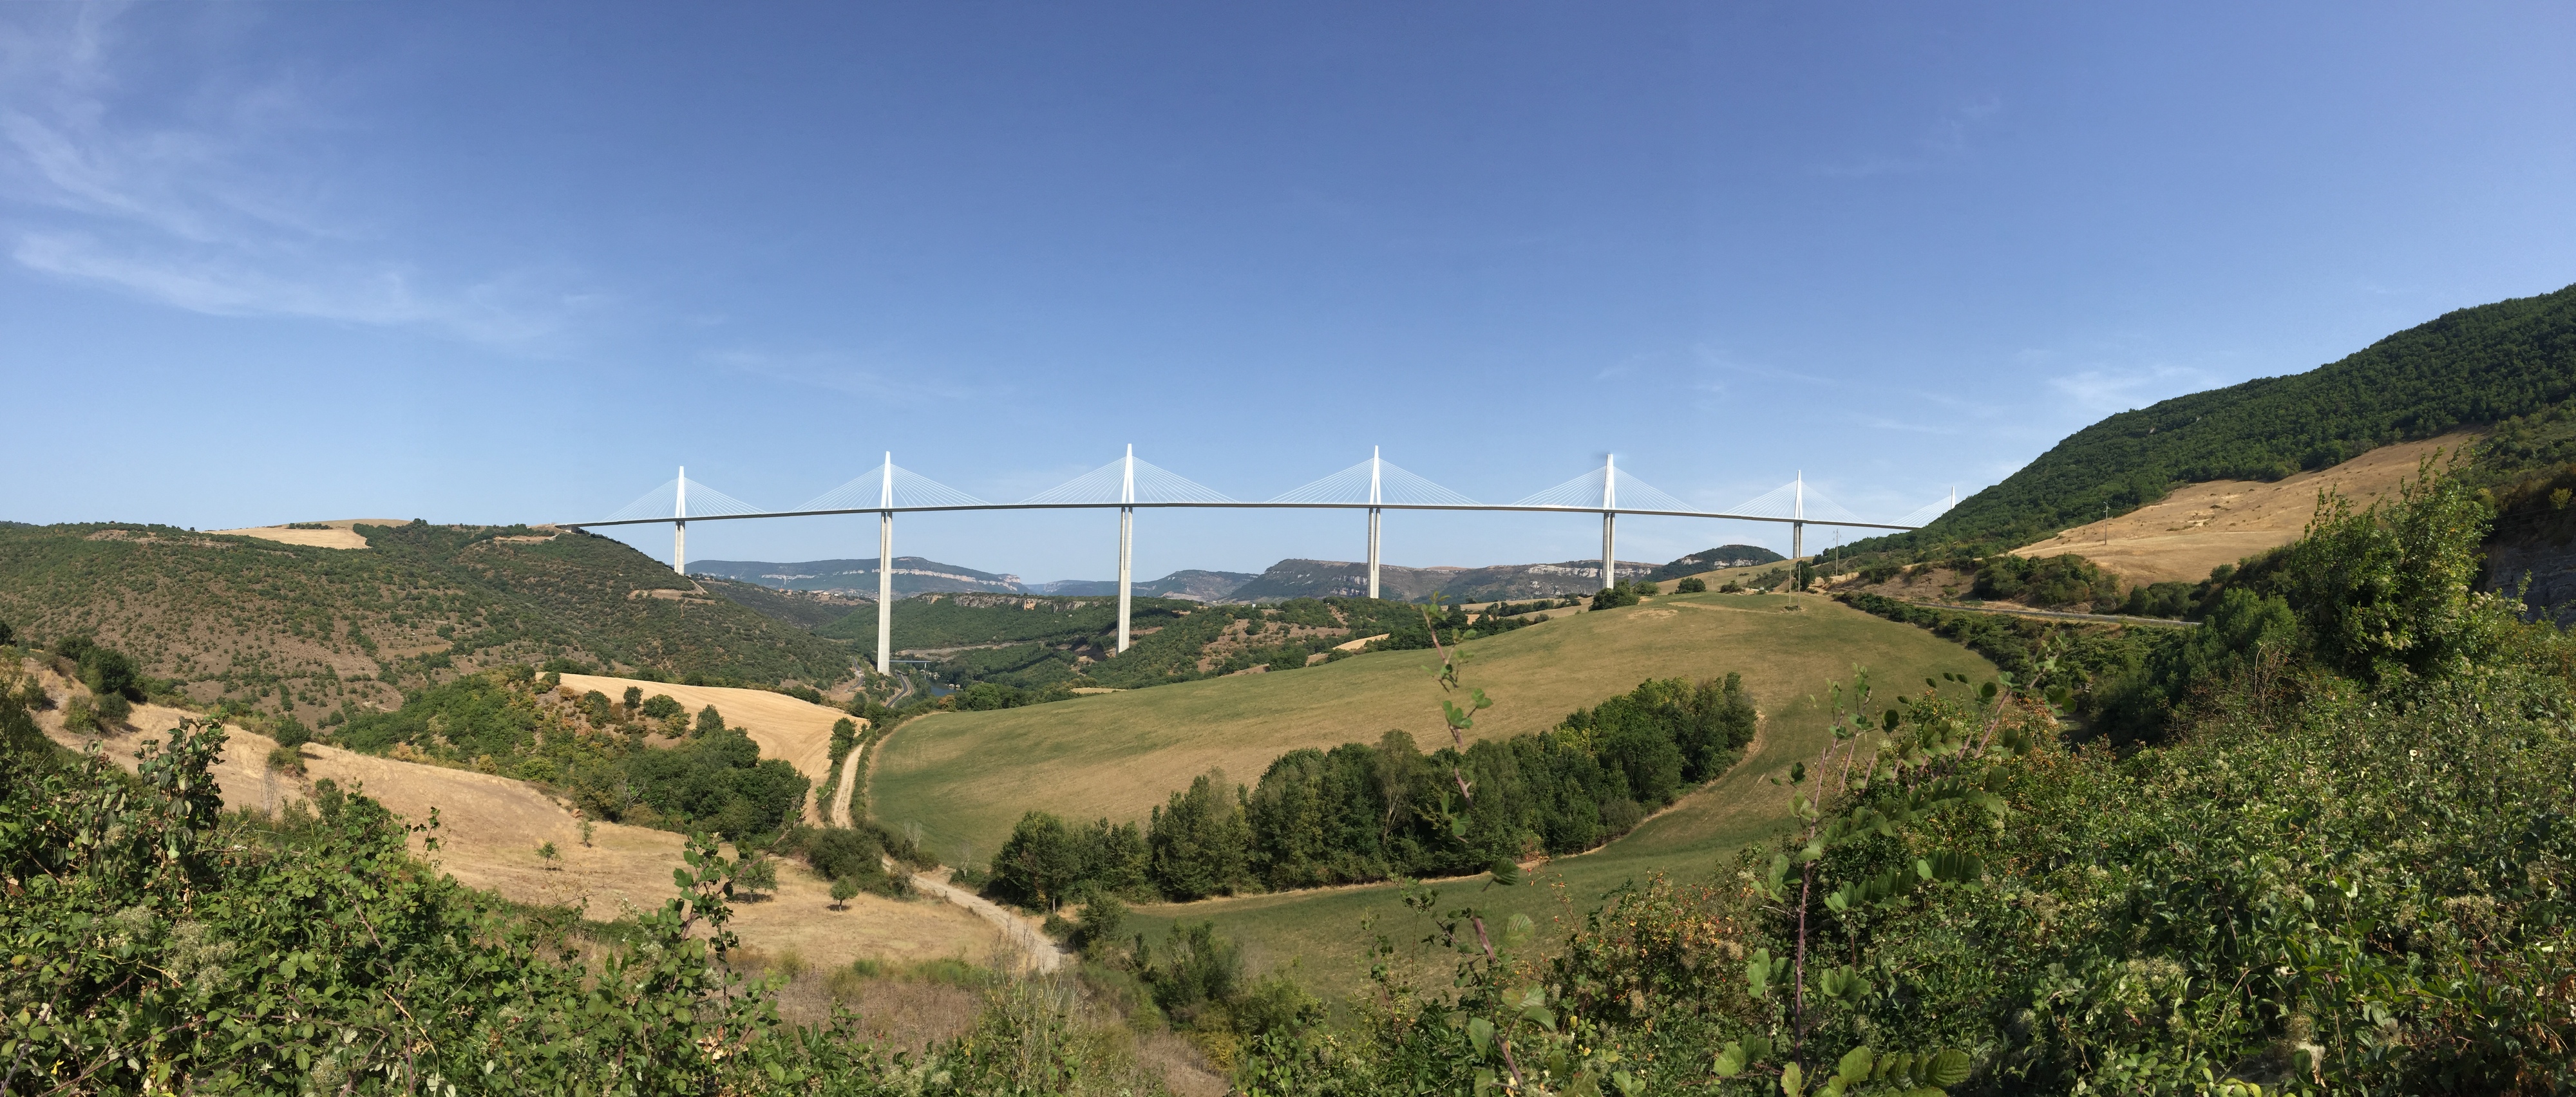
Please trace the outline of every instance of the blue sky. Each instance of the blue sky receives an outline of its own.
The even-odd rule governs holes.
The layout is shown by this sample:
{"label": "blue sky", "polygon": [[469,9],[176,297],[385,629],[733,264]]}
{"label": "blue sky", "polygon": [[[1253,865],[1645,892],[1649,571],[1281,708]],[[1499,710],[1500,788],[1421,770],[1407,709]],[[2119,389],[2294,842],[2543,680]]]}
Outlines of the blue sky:
{"label": "blue sky", "polygon": [[[2449,309],[2576,283],[2576,9],[2566,5],[1518,4],[1391,5],[15,4],[0,6],[0,373],[11,408],[6,519],[161,521],[204,528],[361,515],[495,523],[607,513],[688,465],[692,476],[752,502],[787,507],[871,468],[880,456],[986,498],[1021,498],[1137,447],[1140,456],[1240,497],[1264,498],[1386,448],[1388,459],[1475,497],[1506,502],[1596,467],[1603,453],[1674,496],[1722,508],[1804,473],[1820,492],[1860,514],[1891,516],[1992,483],[2098,416],[2207,386],[2307,369]],[[897,550],[1037,579],[1109,575],[1115,518],[1091,514],[906,518]],[[1166,513],[1139,518],[1139,572],[1358,556],[1357,515]],[[1391,563],[1483,564],[1597,554],[1597,519],[1397,515],[1387,525]],[[872,519],[693,526],[693,558],[873,556]],[[1777,528],[1637,519],[1622,524],[1622,557],[1660,560],[1726,540],[1785,545]]]}

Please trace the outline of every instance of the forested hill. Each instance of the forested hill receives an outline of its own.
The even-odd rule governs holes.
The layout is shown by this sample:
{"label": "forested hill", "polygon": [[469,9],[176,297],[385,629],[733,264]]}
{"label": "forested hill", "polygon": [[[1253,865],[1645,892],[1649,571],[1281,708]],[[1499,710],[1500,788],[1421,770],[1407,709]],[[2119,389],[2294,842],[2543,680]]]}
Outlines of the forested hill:
{"label": "forested hill", "polygon": [[850,673],[843,646],[705,593],[632,547],[595,535],[514,528],[414,524],[358,527],[370,548],[344,551],[131,523],[0,528],[0,622],[41,643],[81,634],[133,656],[144,673],[203,702],[226,699],[311,720],[350,701],[393,707],[405,690],[488,665],[560,658],[627,671],[761,685],[790,679],[824,685]]}
{"label": "forested hill", "polygon": [[2552,293],[2458,310],[2380,341],[2344,359],[2300,374],[2262,379],[2176,398],[2110,417],[2071,436],[1999,484],[1975,494],[1923,530],[1860,542],[1852,549],[1923,549],[1950,543],[2002,548],[2037,542],[2066,528],[2155,501],[2176,484],[2231,479],[2270,481],[2334,464],[2375,447],[2541,412],[2576,397],[2576,285]]}

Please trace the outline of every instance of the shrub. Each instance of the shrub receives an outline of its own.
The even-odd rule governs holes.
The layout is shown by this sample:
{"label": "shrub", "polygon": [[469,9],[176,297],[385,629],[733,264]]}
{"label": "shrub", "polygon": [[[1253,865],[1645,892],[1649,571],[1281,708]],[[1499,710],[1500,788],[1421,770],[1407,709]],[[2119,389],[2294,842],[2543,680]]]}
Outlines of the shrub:
{"label": "shrub", "polygon": [[313,739],[310,729],[291,714],[280,717],[272,723],[270,737],[282,747],[299,747]]}
{"label": "shrub", "polygon": [[1681,579],[1676,586],[1676,593],[1705,593],[1708,589],[1705,579],[1695,576]]}
{"label": "shrub", "polygon": [[281,745],[270,752],[266,759],[267,768],[300,777],[305,773],[304,758],[299,745]]}
{"label": "shrub", "polygon": [[[665,720],[682,715],[685,710],[681,704],[666,694],[656,694],[643,701],[639,710],[643,716],[656,720]],[[640,687],[630,687],[630,692],[640,691]]]}

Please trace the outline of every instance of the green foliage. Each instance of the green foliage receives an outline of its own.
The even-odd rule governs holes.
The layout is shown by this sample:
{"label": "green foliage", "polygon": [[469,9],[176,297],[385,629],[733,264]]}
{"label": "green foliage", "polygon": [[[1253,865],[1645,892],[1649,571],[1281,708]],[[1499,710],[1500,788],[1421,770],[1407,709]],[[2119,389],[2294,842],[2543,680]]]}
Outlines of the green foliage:
{"label": "green foliage", "polygon": [[2266,586],[2281,592],[2301,611],[2303,629],[2318,658],[2339,672],[2371,682],[2392,674],[2421,674],[2478,659],[2501,641],[2493,597],[2471,589],[2483,566],[2482,542],[2491,517],[2485,504],[2456,479],[2436,476],[2428,459],[2420,479],[2402,487],[2399,499],[2356,511],[2341,495],[2324,498],[2307,536],[2287,550]]}
{"label": "green foliage", "polygon": [[747,869],[702,838],[688,844],[675,898],[633,920],[627,933],[578,941],[561,915],[534,915],[463,887],[407,856],[408,839],[437,850],[437,820],[407,825],[367,798],[316,781],[313,809],[297,802],[280,818],[220,814],[210,771],[224,744],[220,728],[184,724],[144,747],[139,777],[126,778],[97,754],[71,762],[39,737],[15,693],[0,693],[0,861],[13,892],[0,911],[0,1090],[19,1092],[618,1094],[789,1093],[859,1097],[1149,1091],[1116,1042],[1079,1020],[1062,988],[995,987],[969,1035],[898,1056],[879,1051],[845,1012],[811,1026],[782,1022],[767,985],[734,974],[730,908]]}
{"label": "green foliage", "polygon": [[1708,588],[1705,580],[1695,576],[1680,579],[1676,586],[1676,593],[1682,594],[1701,593],[1706,592]]}
{"label": "green foliage", "polygon": [[[1650,680],[1595,707],[1573,711],[1553,731],[1421,753],[1410,734],[1391,730],[1376,744],[1347,743],[1328,751],[1302,749],[1278,757],[1250,791],[1206,774],[1154,811],[1141,840],[1150,865],[1138,871],[1135,828],[1098,820],[1081,831],[1044,812],[1027,814],[991,865],[996,896],[1033,907],[1062,902],[1090,887],[1135,898],[1194,899],[1256,884],[1275,890],[1471,872],[1539,852],[1561,855],[1592,849],[1626,831],[1691,788],[1726,771],[1751,741],[1757,723],[1754,702],[1737,675],[1720,681]],[[1452,704],[1450,721],[1472,727],[1473,711]],[[1462,779],[1478,791],[1464,806],[1455,786]]]}
{"label": "green foliage", "polygon": [[[2388,443],[2427,438],[2467,425],[2552,416],[2576,394],[2576,286],[2551,293],[2459,310],[2384,339],[2337,362],[2301,374],[2250,381],[2114,415],[2069,437],[2001,483],[1971,496],[1922,530],[1857,543],[1855,551],[1892,547],[1920,555],[1952,543],[2002,549],[2039,541],[2066,528],[2161,499],[2173,484],[2228,479],[2274,481],[2304,469],[2322,468]],[[2544,465],[2564,460],[2564,430],[2532,429],[2517,431],[2528,459]]]}
{"label": "green foliage", "polygon": [[[657,693],[643,702],[638,710],[645,717],[656,720],[665,720],[682,715],[686,711],[681,704],[666,694]],[[630,692],[638,691],[641,687],[630,687]]]}
{"label": "green foliage", "polygon": [[2021,601],[2042,608],[2076,607],[2109,609],[2123,601],[2119,580],[2082,556],[2071,554],[2034,558],[1999,553],[1980,562],[1975,574],[1973,592],[1978,598]]}
{"label": "green foliage", "polygon": [[1682,557],[1657,568],[1644,578],[1653,581],[1680,579],[1701,572],[1779,562],[1786,559],[1777,552],[1763,547],[1739,544],[1728,544]]}
{"label": "green foliage", "polygon": [[700,733],[680,749],[647,748],[598,693],[567,704],[553,690],[539,691],[545,679],[524,682],[505,671],[492,671],[413,691],[395,712],[351,712],[332,738],[349,749],[506,774],[562,791],[589,817],[676,830],[713,829],[730,837],[773,834],[800,812],[811,783],[783,759],[760,759],[757,743],[702,712]]}
{"label": "green foliage", "polygon": [[95,639],[129,657],[136,687],[153,678],[186,685],[191,693],[313,719],[350,701],[389,708],[406,689],[501,665],[560,657],[577,666],[612,665],[644,672],[755,682],[833,681],[849,673],[844,647],[729,604],[700,598],[651,597],[688,588],[667,567],[614,540],[568,532],[541,542],[499,542],[479,528],[414,525],[358,527],[372,547],[356,552],[149,526],[78,525],[0,528],[0,613],[28,632]]}
{"label": "green foliage", "polygon": [[1226,784],[1221,772],[1212,771],[1195,778],[1189,789],[1172,793],[1166,805],[1152,809],[1146,833],[1149,878],[1161,895],[1185,901],[1226,893],[1250,883],[1251,832],[1243,807],[1244,795],[1240,786]]}
{"label": "green foliage", "polygon": [[1590,608],[1594,610],[1605,610],[1638,605],[1642,596],[1652,591],[1654,584],[1634,583],[1623,579],[1595,593],[1590,600]]}
{"label": "green foliage", "polygon": [[1069,826],[1051,813],[1033,811],[1024,816],[991,860],[987,894],[1025,907],[1048,910],[1082,896],[1119,895],[1148,896],[1149,847],[1134,823],[1114,826],[1104,818],[1087,827]]}

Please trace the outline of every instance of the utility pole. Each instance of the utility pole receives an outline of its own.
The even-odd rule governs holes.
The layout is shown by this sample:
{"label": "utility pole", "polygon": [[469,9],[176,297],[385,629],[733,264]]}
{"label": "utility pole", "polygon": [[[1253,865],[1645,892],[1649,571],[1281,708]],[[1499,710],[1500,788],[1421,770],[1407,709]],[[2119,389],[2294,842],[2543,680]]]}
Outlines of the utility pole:
{"label": "utility pole", "polygon": [[891,617],[892,603],[892,548],[891,531],[893,512],[891,451],[885,454],[882,475],[878,569],[879,573],[877,607],[877,648],[876,669],[880,675],[890,674]]}
{"label": "utility pole", "polygon": [[1616,584],[1615,565],[1615,458],[1605,453],[1605,473],[1603,503],[1603,552],[1602,585],[1605,590]]}
{"label": "utility pole", "polygon": [[1117,651],[1122,653],[1130,647],[1132,556],[1132,528],[1134,493],[1134,461],[1132,444],[1127,444],[1124,461],[1121,495],[1118,577],[1119,602]]}
{"label": "utility pole", "polygon": [[686,485],[685,466],[679,466],[679,474],[677,482],[677,500],[675,510],[675,534],[673,570],[685,579],[686,573],[685,569]]}
{"label": "utility pole", "polygon": [[1378,505],[1381,501],[1381,460],[1379,448],[1373,446],[1371,464],[1369,494],[1367,559],[1367,596],[1372,600],[1380,598],[1380,549],[1381,511]]}

